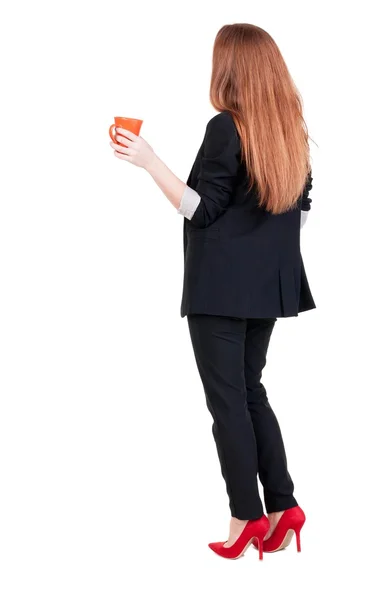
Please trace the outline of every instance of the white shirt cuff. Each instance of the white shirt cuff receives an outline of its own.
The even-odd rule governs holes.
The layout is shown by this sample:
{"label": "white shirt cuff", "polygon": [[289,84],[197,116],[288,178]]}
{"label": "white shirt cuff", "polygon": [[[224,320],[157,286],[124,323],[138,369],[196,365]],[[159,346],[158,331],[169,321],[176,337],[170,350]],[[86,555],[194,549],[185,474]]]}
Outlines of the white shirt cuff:
{"label": "white shirt cuff", "polygon": [[301,215],[300,228],[302,228],[305,224],[308,217],[308,212],[310,211],[301,211]]}
{"label": "white shirt cuff", "polygon": [[197,207],[200,202],[201,198],[197,192],[193,189],[186,185],[181,199],[179,208],[177,210],[178,213],[189,219],[191,219]]}

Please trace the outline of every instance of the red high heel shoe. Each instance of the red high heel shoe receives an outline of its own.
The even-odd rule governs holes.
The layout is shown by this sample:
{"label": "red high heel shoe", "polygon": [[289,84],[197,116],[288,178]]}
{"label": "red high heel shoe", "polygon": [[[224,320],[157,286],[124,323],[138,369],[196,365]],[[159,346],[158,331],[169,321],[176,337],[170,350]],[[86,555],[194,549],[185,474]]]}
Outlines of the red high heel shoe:
{"label": "red high heel shoe", "polygon": [[263,551],[268,552],[274,552],[286,548],[290,543],[294,534],[296,535],[297,551],[301,552],[300,532],[305,522],[306,518],[304,512],[299,506],[295,506],[295,507],[285,510],[270,538],[263,541]]}
{"label": "red high heel shoe", "polygon": [[258,540],[259,554],[259,559],[263,560],[263,539],[268,531],[269,529],[269,522],[266,516],[264,514],[260,519],[254,520],[249,520],[242,532],[234,544],[229,547],[224,547],[224,542],[215,542],[207,544],[213,551],[224,558],[232,559],[236,559],[242,556],[255,538]]}

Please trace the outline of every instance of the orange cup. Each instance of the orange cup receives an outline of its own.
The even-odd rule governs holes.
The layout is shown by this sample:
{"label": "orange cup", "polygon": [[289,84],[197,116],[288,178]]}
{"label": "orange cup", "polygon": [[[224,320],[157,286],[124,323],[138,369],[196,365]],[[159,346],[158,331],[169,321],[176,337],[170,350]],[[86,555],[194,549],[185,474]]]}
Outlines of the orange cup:
{"label": "orange cup", "polygon": [[114,124],[111,125],[109,129],[109,134],[113,142],[123,146],[127,148],[127,145],[122,143],[115,139],[115,127],[120,127],[128,130],[138,135],[139,135],[143,120],[133,118],[119,117],[114,117]]}

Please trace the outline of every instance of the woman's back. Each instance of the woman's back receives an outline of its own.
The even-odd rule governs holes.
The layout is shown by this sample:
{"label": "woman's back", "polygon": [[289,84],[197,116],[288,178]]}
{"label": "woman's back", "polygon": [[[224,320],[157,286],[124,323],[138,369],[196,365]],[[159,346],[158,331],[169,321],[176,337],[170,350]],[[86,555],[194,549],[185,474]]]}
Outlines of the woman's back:
{"label": "woman's back", "polygon": [[293,209],[280,214],[274,214],[259,206],[256,185],[248,192],[249,180],[245,166],[241,159],[241,141],[231,113],[223,110],[208,122],[204,139],[187,180],[187,194],[183,201],[189,202],[191,189],[195,191],[200,201],[190,219],[184,218],[184,248],[185,268],[181,312],[182,317],[191,312],[224,315],[239,317],[281,317],[294,316],[303,311],[315,308],[306,277],[300,251],[300,217],[302,207],[309,209],[310,201],[307,196],[310,184]]}

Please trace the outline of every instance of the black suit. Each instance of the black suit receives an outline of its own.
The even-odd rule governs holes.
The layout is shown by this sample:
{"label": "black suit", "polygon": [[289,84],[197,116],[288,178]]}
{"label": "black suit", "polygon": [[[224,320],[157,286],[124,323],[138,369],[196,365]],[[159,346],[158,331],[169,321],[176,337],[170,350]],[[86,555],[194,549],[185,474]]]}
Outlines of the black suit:
{"label": "black suit", "polygon": [[202,199],[191,220],[184,218],[184,277],[181,310],[182,318],[190,313],[202,313],[250,318],[295,316],[300,312],[315,308],[305,272],[300,250],[300,210],[310,208],[309,191],[312,185],[309,176],[305,192],[298,202],[296,209],[280,215],[273,215],[258,207],[256,192],[246,193],[247,180],[245,167],[240,163],[240,140],[231,113],[223,112],[218,114],[208,122],[205,135],[187,180],[187,185],[197,191]]}
{"label": "black suit", "polygon": [[240,140],[230,112],[223,112],[212,118],[207,125],[205,136],[186,183],[196,191],[201,199],[191,219],[184,218],[184,249],[185,265],[181,317],[187,316],[196,362],[205,392],[207,406],[213,418],[213,433],[228,494],[231,514],[240,519],[257,519],[264,513],[257,486],[257,473],[263,485],[266,512],[282,511],[297,505],[293,492],[293,483],[288,471],[283,441],[278,423],[270,405],[261,378],[271,334],[277,318],[292,316],[315,307],[306,278],[300,251],[300,223],[301,209],[308,210],[310,205],[311,174],[308,178],[306,188],[295,209],[284,214],[274,216],[258,207],[255,191],[246,194],[247,179],[245,170],[240,161]]}

